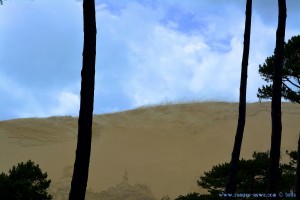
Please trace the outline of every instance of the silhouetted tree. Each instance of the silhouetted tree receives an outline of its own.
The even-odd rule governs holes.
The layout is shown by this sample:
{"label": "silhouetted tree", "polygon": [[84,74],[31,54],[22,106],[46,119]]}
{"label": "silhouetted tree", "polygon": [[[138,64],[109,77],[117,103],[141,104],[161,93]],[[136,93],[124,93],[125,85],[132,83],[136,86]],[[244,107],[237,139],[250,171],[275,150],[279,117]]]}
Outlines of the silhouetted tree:
{"label": "silhouetted tree", "polygon": [[269,174],[268,189],[270,193],[278,193],[279,191],[280,172],[279,169],[280,156],[281,140],[282,129],[281,114],[281,97],[282,77],[283,59],[284,43],[286,20],[286,0],[278,0],[278,8],[279,12],[278,21],[278,26],[276,34],[276,42],[274,63],[273,72],[273,80],[272,103],[271,109],[272,123],[272,133],[271,140],[270,161]]}
{"label": "silhouetted tree", "polygon": [[194,192],[192,193],[188,193],[188,194],[184,196],[182,195],[178,196],[175,200],[209,200],[213,199],[216,200],[223,199],[217,195],[201,194]]}
{"label": "silhouetted tree", "polygon": [[39,167],[40,166],[30,160],[25,163],[21,162],[17,166],[13,166],[9,171],[9,174],[1,173],[0,176],[0,199],[3,200],[51,200],[53,195],[48,194],[47,190],[50,186],[51,180],[47,180],[47,173],[43,173]]}
{"label": "silhouetted tree", "polygon": [[[289,39],[287,43],[284,44],[284,48],[282,76],[282,85],[281,94],[283,98],[289,101],[293,102],[300,103],[300,45],[300,34]],[[259,73],[264,80],[268,83],[273,81],[273,75],[274,55],[270,56],[272,57],[267,57],[264,64],[259,65]],[[264,85],[258,89],[257,97],[260,99],[272,99],[272,84]]]}
{"label": "silhouetted tree", "polygon": [[81,75],[82,78],[81,83],[81,96],[79,116],[78,123],[78,137],[76,155],[70,193],[69,196],[69,200],[84,200],[85,196],[88,177],[89,166],[91,147],[92,132],[93,110],[94,96],[95,74],[96,45],[96,27],[95,8],[95,4],[94,0],[83,0],[84,43],[83,52],[83,59]]}
{"label": "silhouetted tree", "polygon": [[296,197],[299,198],[300,196],[300,133],[299,136],[298,142],[297,157],[297,161],[296,174],[296,178],[295,189]]}
{"label": "silhouetted tree", "polygon": [[[252,4],[252,0],[246,0],[246,14],[245,25],[244,42],[244,46],[241,71],[240,89],[239,112],[238,123],[236,132],[234,145],[232,153],[230,168],[226,187],[225,192],[228,193],[235,193],[236,189],[236,176],[238,168],[239,159],[242,142],[245,123],[246,109],[246,99],[247,77],[247,73],[249,54],[250,43],[251,25]],[[228,197],[227,199],[232,199]]]}
{"label": "silhouetted tree", "polygon": [[[244,159],[240,159],[236,179],[236,193],[246,193],[250,194],[259,193],[268,193],[268,170],[270,158],[269,157],[269,152],[254,152],[251,159],[246,160]],[[213,166],[211,170],[204,173],[197,182],[199,186],[207,190],[212,196],[216,197],[221,196],[225,196],[224,192],[226,185],[226,180],[228,175],[228,171],[230,167],[230,163],[224,163]],[[287,192],[294,191],[295,185],[296,164],[297,158],[297,151],[286,152],[290,159],[289,163],[280,164],[280,169],[282,180],[280,187],[282,192]]]}

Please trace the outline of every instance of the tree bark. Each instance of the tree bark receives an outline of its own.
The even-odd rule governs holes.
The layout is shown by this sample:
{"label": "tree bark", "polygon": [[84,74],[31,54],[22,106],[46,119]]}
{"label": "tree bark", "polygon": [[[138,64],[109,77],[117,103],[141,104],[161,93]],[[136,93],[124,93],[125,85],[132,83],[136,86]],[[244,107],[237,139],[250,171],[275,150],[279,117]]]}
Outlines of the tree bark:
{"label": "tree bark", "polygon": [[[246,113],[246,100],[247,78],[247,73],[249,54],[250,45],[251,25],[252,4],[252,0],[247,0],[246,5],[246,18],[245,23],[244,42],[244,46],[242,62],[240,87],[239,112],[238,122],[235,139],[232,153],[230,166],[228,178],[225,190],[225,193],[232,194],[236,192],[236,177],[237,173],[240,154],[243,136],[245,123]],[[231,199],[231,197],[227,197],[224,199]]]}
{"label": "tree bark", "polygon": [[[278,22],[278,26],[276,34],[276,42],[274,63],[273,70],[273,80],[272,103],[271,107],[272,127],[271,146],[270,155],[269,178],[268,183],[268,187],[269,193],[275,193],[278,197],[280,177],[279,165],[280,159],[281,137],[282,132],[281,111],[281,99],[282,77],[283,59],[284,43],[286,20],[286,0],[278,0],[278,7],[279,11]],[[274,199],[275,198],[269,198]]]}
{"label": "tree bark", "polygon": [[89,165],[91,148],[92,130],[93,113],[94,95],[95,73],[96,47],[96,29],[95,8],[95,4],[94,0],[83,0],[83,10],[84,32],[83,60],[82,64],[81,79],[81,96],[79,116],[78,123],[78,137],[77,144],[76,155],[70,193],[68,198],[71,200],[84,200],[85,198],[86,189],[88,178]]}

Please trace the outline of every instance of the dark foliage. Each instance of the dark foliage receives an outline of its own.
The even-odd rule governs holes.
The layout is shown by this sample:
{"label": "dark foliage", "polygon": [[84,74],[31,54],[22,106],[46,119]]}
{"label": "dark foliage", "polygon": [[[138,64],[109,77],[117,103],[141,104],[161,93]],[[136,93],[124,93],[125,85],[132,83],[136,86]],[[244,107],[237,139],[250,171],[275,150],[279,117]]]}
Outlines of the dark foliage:
{"label": "dark foliage", "polygon": [[[293,102],[300,103],[300,35],[294,36],[290,39],[284,45],[284,56],[282,72],[282,97],[286,100]],[[274,53],[271,57],[267,57],[264,64],[259,65],[259,73],[265,82],[269,83],[273,83],[273,77]],[[272,90],[273,84],[267,84],[258,89],[257,97],[260,99],[272,99]]]}
{"label": "dark foliage", "polygon": [[223,199],[220,197],[215,195],[207,194],[201,194],[197,193],[193,192],[195,193],[190,193],[184,196],[181,195],[174,200],[212,200],[212,199],[216,200]]}
{"label": "dark foliage", "polygon": [[51,195],[46,192],[50,185],[51,180],[47,180],[47,173],[43,173],[39,167],[39,165],[36,165],[30,160],[25,163],[21,162],[17,166],[13,166],[13,168],[9,170],[9,174],[7,175],[3,173],[0,174],[0,199],[3,200],[49,200],[53,199]]}
{"label": "dark foliage", "polygon": [[[254,152],[253,159],[245,160],[241,159],[239,163],[237,177],[236,179],[237,187],[236,193],[252,193],[256,192],[266,193],[268,188],[268,181],[267,183],[268,176],[269,154],[268,152]],[[229,163],[224,163],[212,167],[212,170],[208,172],[204,172],[204,176],[200,176],[200,180],[197,181],[198,185],[207,190],[212,195],[217,196],[225,191],[226,181],[228,172],[230,165]],[[280,165],[281,181],[280,190],[284,192],[294,191],[295,178],[296,166],[296,160],[295,155],[297,151],[287,152],[290,157],[290,161],[288,164],[284,164]]]}

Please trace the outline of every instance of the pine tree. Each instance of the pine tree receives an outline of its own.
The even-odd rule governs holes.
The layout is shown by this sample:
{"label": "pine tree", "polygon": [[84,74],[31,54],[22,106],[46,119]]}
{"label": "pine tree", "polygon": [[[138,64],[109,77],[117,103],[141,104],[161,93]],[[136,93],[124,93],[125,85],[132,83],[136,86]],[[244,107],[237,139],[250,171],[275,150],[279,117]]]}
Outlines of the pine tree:
{"label": "pine tree", "polygon": [[273,83],[272,102],[271,109],[272,115],[271,113],[272,119],[272,131],[271,142],[270,157],[269,178],[268,189],[270,193],[278,193],[280,188],[279,187],[280,175],[279,166],[280,158],[281,136],[282,132],[281,109],[281,97],[282,77],[283,59],[284,43],[286,20],[286,0],[278,0],[278,7],[279,11],[278,22],[278,26],[276,34],[276,39],[275,56],[273,70]]}
{"label": "pine tree", "polygon": [[300,196],[300,135],[299,133],[298,145],[297,156],[297,160],[296,175],[296,181],[295,185],[296,197],[299,198]]}
{"label": "pine tree", "polygon": [[[246,99],[247,77],[247,73],[249,54],[250,44],[251,24],[252,4],[252,0],[247,0],[246,5],[246,16],[245,25],[244,42],[244,46],[242,62],[241,76],[240,87],[240,92],[239,113],[238,122],[232,155],[227,183],[225,191],[227,193],[235,193],[236,189],[236,178],[238,167],[239,159],[241,148],[244,130],[246,114]],[[232,199],[228,197],[227,199]]]}
{"label": "pine tree", "polygon": [[96,29],[95,8],[95,4],[94,0],[83,0],[84,34],[83,61],[81,75],[82,79],[81,84],[81,96],[79,116],[78,123],[78,137],[76,155],[70,193],[68,198],[71,200],[84,200],[85,196],[88,177],[89,165],[91,148],[92,130],[93,112],[94,96],[95,74],[96,43]]}

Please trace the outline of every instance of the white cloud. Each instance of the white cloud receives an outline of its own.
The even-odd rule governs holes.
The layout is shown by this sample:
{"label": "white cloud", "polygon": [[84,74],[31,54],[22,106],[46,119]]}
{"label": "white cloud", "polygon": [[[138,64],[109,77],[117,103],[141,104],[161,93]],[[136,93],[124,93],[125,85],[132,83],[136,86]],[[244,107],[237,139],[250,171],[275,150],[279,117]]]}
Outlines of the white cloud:
{"label": "white cloud", "polygon": [[[130,109],[147,104],[157,104],[163,102],[198,100],[207,100],[238,101],[243,44],[245,5],[239,1],[183,1],[175,0],[162,2],[158,1],[126,1],[100,0],[96,6],[97,36],[96,80],[95,91],[95,113],[100,113],[118,110]],[[0,103],[7,106],[1,108],[1,119],[25,116],[78,115],[79,109],[80,72],[82,65],[82,47],[83,43],[82,18],[82,1],[68,0],[64,1],[57,0],[53,1],[7,1],[5,5],[0,7],[0,23],[0,49],[1,53],[0,86],[1,96]],[[264,4],[255,3],[253,12],[249,63],[248,72],[248,87],[247,100],[252,101],[257,101],[256,94],[257,90],[263,83],[258,73],[258,65],[263,63],[266,57],[272,55],[275,45],[275,36],[277,16],[276,4],[270,9]],[[297,6],[293,6],[287,19],[286,39],[293,35],[298,34],[300,25],[298,18]],[[290,6],[297,3],[290,0]]]}
{"label": "white cloud", "polygon": [[80,98],[78,94],[75,94],[71,92],[65,91],[61,92],[60,92],[57,99],[58,103],[58,105],[54,107],[53,108],[50,112],[53,113],[50,115],[78,115],[80,106]]}
{"label": "white cloud", "polygon": [[236,36],[232,36],[231,41],[226,47],[230,51],[219,51],[214,45],[223,45],[221,41],[214,41],[213,45],[210,40],[214,35],[210,35],[209,41],[205,35],[200,33],[190,34],[186,34],[175,30],[171,27],[154,24],[150,31],[143,33],[143,38],[139,38],[129,43],[131,55],[131,59],[132,73],[124,83],[124,91],[133,101],[134,106],[140,106],[147,104],[159,103],[163,101],[171,101],[185,98],[190,99],[196,98],[202,100],[212,99],[219,100],[224,97],[230,100],[237,100],[236,90],[239,86],[239,74],[242,50],[242,42],[241,37],[243,32],[239,33],[237,32]]}
{"label": "white cloud", "polygon": [[[185,33],[178,30],[173,26],[151,23],[147,27],[147,31],[142,32],[139,37],[131,38],[127,44],[129,45],[131,73],[124,82],[124,90],[128,97],[133,100],[133,106],[141,106],[144,104],[153,104],[165,101],[176,101],[180,99],[216,100],[235,101],[239,100],[240,77],[243,48],[244,20],[245,16],[243,10],[237,10],[225,9],[224,13],[216,16],[206,16],[207,21],[202,25],[204,31],[189,33]],[[252,23],[250,53],[248,71],[248,90],[247,98],[249,102],[257,101],[256,94],[258,89],[263,83],[258,73],[258,65],[263,63],[265,58],[273,53],[275,42],[275,35],[276,27],[263,23],[259,15],[253,14]]]}
{"label": "white cloud", "polygon": [[17,116],[22,118],[33,117],[61,116],[70,115],[74,116],[78,116],[79,110],[80,99],[79,95],[73,93],[69,91],[64,91],[56,93],[51,94],[56,96],[47,97],[50,98],[45,102],[41,101],[41,97],[35,96],[31,94],[24,96],[26,102],[26,106],[17,108],[18,110],[15,109]]}
{"label": "white cloud", "polygon": [[[12,80],[8,77],[6,77],[0,74],[0,88],[1,96],[6,96],[10,97],[10,100],[6,100],[6,98],[1,98],[0,103],[3,107],[0,109],[5,112],[7,108],[11,114],[15,116],[14,118],[39,117],[44,117],[56,115],[71,115],[76,116],[79,112],[80,96],[71,91],[77,91],[77,86],[74,86],[72,90],[68,89],[65,89],[61,91],[48,91],[48,94],[42,93],[38,95],[30,90],[30,89],[23,86]],[[22,104],[19,103],[21,100]],[[0,117],[3,118],[2,114]]]}
{"label": "white cloud", "polygon": [[202,49],[206,49],[210,48],[205,44],[200,42],[196,43],[194,43],[186,44],[188,45],[184,46],[183,51],[188,54],[192,53],[196,53],[198,51]]}

